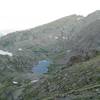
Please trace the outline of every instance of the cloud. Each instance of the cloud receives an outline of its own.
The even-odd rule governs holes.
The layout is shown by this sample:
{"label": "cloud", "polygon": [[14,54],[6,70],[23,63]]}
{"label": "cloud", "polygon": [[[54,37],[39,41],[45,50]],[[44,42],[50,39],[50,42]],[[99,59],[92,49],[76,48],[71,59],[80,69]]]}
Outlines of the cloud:
{"label": "cloud", "polygon": [[61,17],[63,17],[74,13],[84,15],[86,16],[87,14],[100,9],[99,2],[99,0],[0,0],[0,30],[3,32],[5,32],[1,30],[20,30],[34,27],[48,22],[52,21]]}

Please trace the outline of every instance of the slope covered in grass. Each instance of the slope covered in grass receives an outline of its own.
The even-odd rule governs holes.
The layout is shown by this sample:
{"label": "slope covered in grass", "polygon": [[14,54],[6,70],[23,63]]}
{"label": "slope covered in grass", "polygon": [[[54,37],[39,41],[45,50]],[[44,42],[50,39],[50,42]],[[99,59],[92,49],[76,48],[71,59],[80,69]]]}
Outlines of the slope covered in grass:
{"label": "slope covered in grass", "polygon": [[[28,100],[25,98],[30,98],[30,100],[33,98],[37,100],[52,100],[56,99],[57,100],[61,100],[69,98],[71,98],[67,100],[98,100],[100,99],[100,55],[97,55],[97,56],[87,61],[78,63],[73,65],[69,67],[70,66],[65,66],[61,67],[61,69],[57,71],[55,71],[55,73],[50,74],[46,75],[42,81],[41,81],[39,85],[35,85],[37,86],[33,89],[32,90],[31,86],[26,87],[24,96],[24,100]],[[29,91],[29,93],[26,92]]]}

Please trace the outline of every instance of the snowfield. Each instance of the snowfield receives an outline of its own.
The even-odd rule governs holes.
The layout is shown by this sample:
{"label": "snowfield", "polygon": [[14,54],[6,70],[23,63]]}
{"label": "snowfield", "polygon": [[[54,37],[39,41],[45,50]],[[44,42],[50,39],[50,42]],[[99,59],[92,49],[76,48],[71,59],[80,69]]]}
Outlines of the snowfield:
{"label": "snowfield", "polygon": [[0,50],[0,55],[4,55],[13,56],[13,54],[7,51]]}

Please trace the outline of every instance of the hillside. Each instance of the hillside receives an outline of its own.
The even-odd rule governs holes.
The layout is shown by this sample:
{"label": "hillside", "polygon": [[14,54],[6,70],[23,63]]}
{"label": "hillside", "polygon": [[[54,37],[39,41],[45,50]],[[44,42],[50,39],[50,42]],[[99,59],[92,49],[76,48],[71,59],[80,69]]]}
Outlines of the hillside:
{"label": "hillside", "polygon": [[[24,95],[24,100],[26,100],[31,97],[37,100],[55,100],[88,100],[99,100],[100,98],[100,66],[100,55],[98,54],[99,55],[95,57],[90,60],[83,62],[78,63],[71,66],[66,66],[66,65],[62,67],[58,70],[57,71],[52,70],[52,72],[48,75],[46,75],[44,79],[40,84],[35,87],[35,89],[31,89],[31,86],[27,86],[25,90],[26,92]],[[31,92],[27,94],[27,90]]]}
{"label": "hillside", "polygon": [[16,32],[9,34],[8,35],[1,38],[0,41],[0,49],[8,50],[13,51],[15,51],[19,49],[19,48],[26,49],[32,48],[34,46],[40,46],[45,47],[52,44],[53,46],[58,40],[57,41],[58,37],[61,37],[61,34],[64,33],[64,37],[67,38],[67,35],[71,33],[71,34],[75,33],[73,31],[79,22],[77,19],[82,18],[83,18],[82,16],[72,15],[67,17],[66,17],[50,23],[48,24],[44,24],[46,25],[41,26],[31,29],[23,31]]}

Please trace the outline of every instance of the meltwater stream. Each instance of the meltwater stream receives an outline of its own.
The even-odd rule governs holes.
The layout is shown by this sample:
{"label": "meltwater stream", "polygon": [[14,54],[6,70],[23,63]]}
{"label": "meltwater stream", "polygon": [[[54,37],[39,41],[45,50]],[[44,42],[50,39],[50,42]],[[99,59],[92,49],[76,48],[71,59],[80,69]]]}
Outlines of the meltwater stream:
{"label": "meltwater stream", "polygon": [[48,72],[48,67],[51,63],[51,61],[49,60],[43,60],[39,61],[37,65],[33,66],[32,71],[33,73],[38,74],[43,74],[47,72]]}

